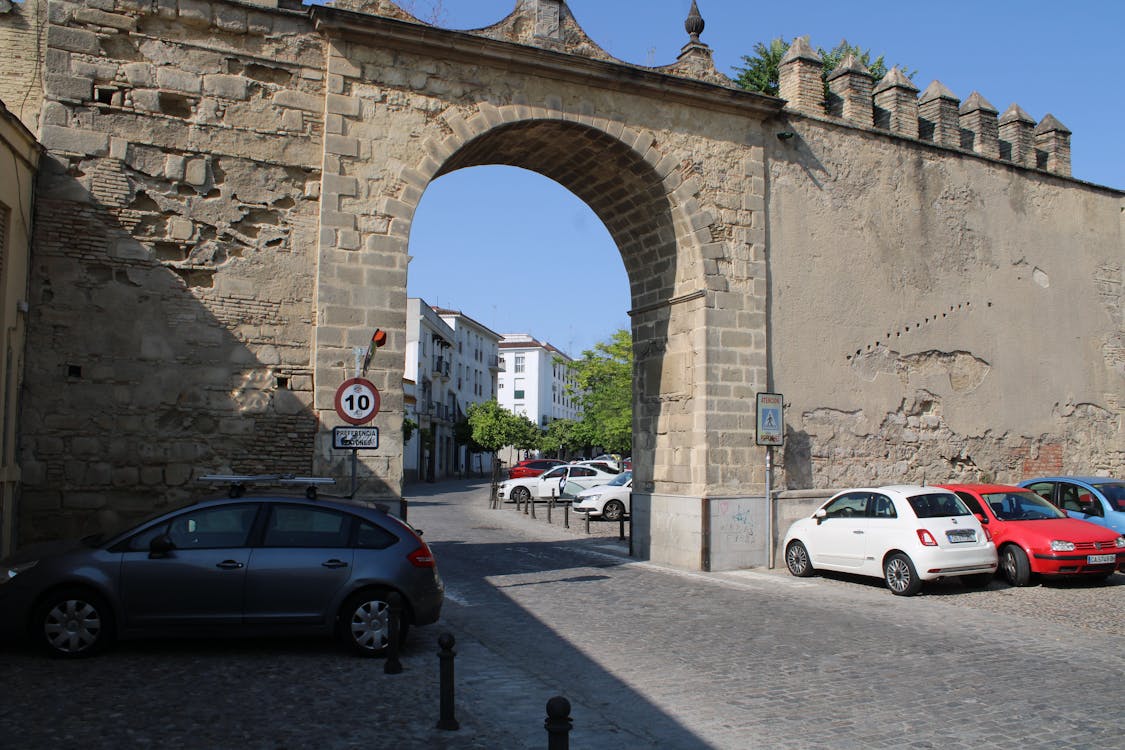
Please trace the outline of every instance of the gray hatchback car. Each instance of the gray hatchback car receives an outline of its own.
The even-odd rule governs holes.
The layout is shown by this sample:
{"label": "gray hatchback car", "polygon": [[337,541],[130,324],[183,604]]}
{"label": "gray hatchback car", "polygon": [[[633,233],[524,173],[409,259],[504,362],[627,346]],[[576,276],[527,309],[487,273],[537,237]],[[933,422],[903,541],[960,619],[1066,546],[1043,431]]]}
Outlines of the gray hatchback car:
{"label": "gray hatchback car", "polygon": [[414,528],[378,507],[345,501],[269,496],[204,501],[151,517],[121,532],[88,536],[81,540],[29,546],[0,563],[0,632],[8,636],[28,634],[56,656],[77,657],[95,654],[116,639],[145,635],[260,634],[334,634],[355,653],[373,656],[385,652],[390,632],[390,595],[397,592],[403,600],[400,633],[404,638],[409,626],[431,624],[439,618],[445,592],[432,552]]}

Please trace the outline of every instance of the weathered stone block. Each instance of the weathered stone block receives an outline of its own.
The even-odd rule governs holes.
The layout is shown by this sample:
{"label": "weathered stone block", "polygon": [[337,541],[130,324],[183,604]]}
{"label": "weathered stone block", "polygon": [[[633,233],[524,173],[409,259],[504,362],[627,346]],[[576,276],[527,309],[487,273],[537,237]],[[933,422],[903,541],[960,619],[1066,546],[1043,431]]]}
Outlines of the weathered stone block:
{"label": "weathered stone block", "polygon": [[195,73],[167,66],[162,66],[156,70],[157,85],[163,89],[197,94],[201,92],[202,84],[201,77]]}
{"label": "weathered stone block", "polygon": [[49,125],[44,127],[42,139],[44,145],[48,148],[57,151],[90,155],[95,156],[103,156],[108,153],[109,143],[109,136],[105,133]]}
{"label": "weathered stone block", "polygon": [[321,97],[310,94],[285,89],[277,92],[273,95],[273,102],[280,106],[287,107],[318,113],[322,111],[324,107],[324,101]]}
{"label": "weathered stone block", "polygon": [[90,77],[63,75],[47,75],[45,88],[48,96],[59,100],[81,102],[86,102],[92,100],[93,83]]}
{"label": "weathered stone block", "polygon": [[248,99],[248,80],[240,76],[217,74],[213,75],[204,75],[203,80],[203,90],[206,94],[228,99],[243,100]]}
{"label": "weathered stone block", "polygon": [[185,25],[200,28],[208,27],[211,23],[212,7],[211,3],[206,0],[178,0],[178,14],[181,20]]}
{"label": "weathered stone block", "polygon": [[55,25],[49,25],[47,35],[48,47],[97,56],[100,50],[100,46],[97,35],[90,31]]}
{"label": "weathered stone block", "polygon": [[127,31],[136,31],[136,19],[130,16],[106,12],[102,10],[86,7],[75,10],[73,16],[75,20],[84,23]]}

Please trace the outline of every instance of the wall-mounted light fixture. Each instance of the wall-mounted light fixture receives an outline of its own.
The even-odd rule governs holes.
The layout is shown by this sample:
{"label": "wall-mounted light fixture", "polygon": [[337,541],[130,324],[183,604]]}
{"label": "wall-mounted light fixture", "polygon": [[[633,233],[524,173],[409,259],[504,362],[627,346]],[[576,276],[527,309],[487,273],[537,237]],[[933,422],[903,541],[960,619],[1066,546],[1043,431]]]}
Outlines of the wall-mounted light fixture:
{"label": "wall-mounted light fixture", "polygon": [[791,139],[795,137],[795,133],[791,131],[781,131],[776,134],[778,139],[783,141]]}

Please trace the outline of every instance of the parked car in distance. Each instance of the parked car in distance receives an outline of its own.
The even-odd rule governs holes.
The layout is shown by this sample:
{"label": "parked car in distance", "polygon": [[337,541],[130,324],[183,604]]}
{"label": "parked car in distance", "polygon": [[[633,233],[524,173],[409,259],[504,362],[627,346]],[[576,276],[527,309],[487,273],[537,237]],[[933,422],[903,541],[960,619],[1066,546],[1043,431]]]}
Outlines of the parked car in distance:
{"label": "parked car in distance", "polygon": [[632,471],[625,471],[615,477],[607,483],[584,490],[578,494],[572,504],[572,509],[577,512],[588,513],[591,518],[598,517],[608,521],[617,521],[630,514],[631,500]]}
{"label": "parked car in distance", "polygon": [[537,477],[529,477],[507,480],[498,486],[498,499],[525,502],[531,499],[549,499],[553,497],[562,498],[565,494],[571,497],[583,489],[606,483],[617,475],[592,466],[577,464],[566,464],[552,468]]}
{"label": "parked car in distance", "polygon": [[528,459],[520,461],[508,469],[508,478],[513,479],[538,476],[544,472],[559,465],[563,465],[567,462],[555,459]]}
{"label": "parked car in distance", "polygon": [[614,475],[619,474],[622,470],[617,463],[611,461],[599,460],[589,460],[574,462],[579,465],[590,466]]}
{"label": "parked car in distance", "polygon": [[436,622],[443,604],[444,590],[432,551],[411,526],[372,504],[278,496],[242,497],[200,502],[159,514],[121,530],[69,542],[30,546],[0,563],[0,632],[13,637],[28,634],[56,657],[84,657],[100,651],[116,638],[193,633],[256,635],[333,634],[354,653],[371,656],[385,652],[390,633],[390,594],[397,593],[403,598],[402,636],[410,626]]}
{"label": "parked car in distance", "polygon": [[831,497],[810,516],[793,522],[785,536],[783,546],[787,567],[794,576],[806,577],[821,569],[883,578],[889,589],[896,595],[907,596],[920,592],[924,581],[957,576],[969,586],[985,586],[998,569],[996,547],[986,531],[961,500],[950,491],[931,486],[897,485],[878,488],[860,488],[844,490]]}
{"label": "parked car in distance", "polygon": [[997,548],[1000,574],[1011,586],[1025,586],[1031,582],[1033,575],[1066,576],[1082,575],[1104,579],[1125,565],[1125,537],[1109,529],[1070,517],[1030,489],[1003,485],[977,484],[945,484],[940,486],[956,493],[989,531]]}
{"label": "parked car in distance", "polygon": [[1018,486],[1030,489],[1063,510],[1068,516],[1104,526],[1120,534],[1125,534],[1125,480],[1105,477],[1089,477],[1064,476],[1031,479],[1019,482]]}

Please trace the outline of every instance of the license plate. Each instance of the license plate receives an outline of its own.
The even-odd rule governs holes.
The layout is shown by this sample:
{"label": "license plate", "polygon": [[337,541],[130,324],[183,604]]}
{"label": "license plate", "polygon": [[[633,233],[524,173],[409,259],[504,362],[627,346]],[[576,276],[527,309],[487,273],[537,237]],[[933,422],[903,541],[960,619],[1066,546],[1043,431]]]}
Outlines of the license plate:
{"label": "license plate", "polygon": [[951,530],[946,532],[947,539],[952,543],[959,543],[974,542],[976,539],[976,534],[974,530],[970,529],[959,529],[957,530]]}
{"label": "license plate", "polygon": [[1091,555],[1087,556],[1087,563],[1092,565],[1099,564],[1114,563],[1116,560],[1116,555],[1112,554],[1103,554],[1099,555]]}

